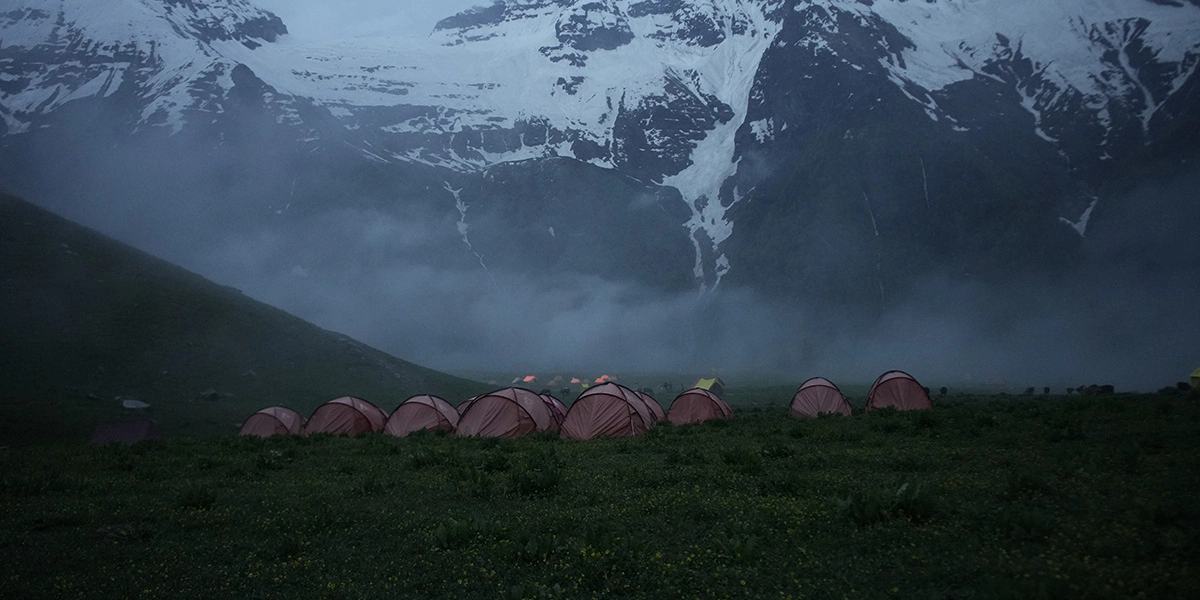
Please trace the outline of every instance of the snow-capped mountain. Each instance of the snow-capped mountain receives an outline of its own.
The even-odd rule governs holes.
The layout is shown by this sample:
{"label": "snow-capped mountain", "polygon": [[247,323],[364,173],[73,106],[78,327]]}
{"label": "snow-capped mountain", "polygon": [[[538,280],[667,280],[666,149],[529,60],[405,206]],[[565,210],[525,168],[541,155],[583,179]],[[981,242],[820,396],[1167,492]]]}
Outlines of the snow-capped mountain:
{"label": "snow-capped mountain", "polygon": [[676,206],[662,212],[676,239],[690,246],[694,283],[712,289],[727,276],[751,284],[787,273],[786,294],[829,282],[837,270],[871,275],[867,293],[855,282],[853,294],[887,296],[888,280],[934,268],[952,273],[1001,272],[1015,262],[1059,256],[1086,235],[1101,199],[1096,191],[1114,168],[1163,140],[1174,143],[1195,123],[1199,106],[1200,4],[1197,0],[770,0],[506,0],[446,18],[427,39],[356,39],[315,45],[290,38],[281,20],[244,0],[81,0],[11,0],[0,18],[0,130],[6,140],[47,135],[80,105],[101,104],[127,135],[194,136],[222,144],[245,126],[249,104],[271,143],[292,154],[346,152],[394,173],[421,173],[450,216],[467,218],[464,207],[485,202],[498,184],[496,166],[566,158],[639,182]]}

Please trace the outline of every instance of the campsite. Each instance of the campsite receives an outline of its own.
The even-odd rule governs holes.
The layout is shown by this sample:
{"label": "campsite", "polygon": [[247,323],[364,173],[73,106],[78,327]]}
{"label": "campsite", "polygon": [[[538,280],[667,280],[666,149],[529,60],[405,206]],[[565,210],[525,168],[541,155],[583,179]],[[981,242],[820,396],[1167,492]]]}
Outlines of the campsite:
{"label": "campsite", "polygon": [[644,600],[1052,600],[1200,600],[1200,188],[1200,0],[1010,2],[1005,0],[367,0],[4,0],[0,13],[0,600]]}
{"label": "campsite", "polygon": [[659,424],[637,437],[575,440],[544,432],[516,439],[457,437],[447,433],[280,436],[187,436],[130,445],[50,444],[0,452],[3,542],[0,547],[5,597],[568,598],[650,597],[873,598],[1194,598],[1200,591],[1194,560],[1200,550],[1200,513],[1193,501],[1200,489],[1200,404],[1186,394],[1100,396],[958,396],[935,399],[933,410],[862,412],[865,396],[852,394],[853,416],[788,417],[794,387],[733,387],[726,395],[736,417],[689,425]]}

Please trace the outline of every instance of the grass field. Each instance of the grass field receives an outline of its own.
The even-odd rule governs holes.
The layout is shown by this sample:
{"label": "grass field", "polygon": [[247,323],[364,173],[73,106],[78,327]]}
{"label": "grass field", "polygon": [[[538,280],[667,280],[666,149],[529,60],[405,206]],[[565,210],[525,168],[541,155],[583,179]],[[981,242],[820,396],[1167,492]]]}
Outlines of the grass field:
{"label": "grass field", "polygon": [[660,426],[641,438],[575,442],[542,435],[519,440],[465,439],[443,436],[278,439],[180,438],[128,447],[40,446],[0,451],[0,596],[7,598],[610,598],[1068,598],[1200,598],[1200,409],[1195,398],[1145,395],[1104,398],[959,397],[938,402],[933,411],[791,421],[776,390],[738,390],[734,420],[682,427]]}

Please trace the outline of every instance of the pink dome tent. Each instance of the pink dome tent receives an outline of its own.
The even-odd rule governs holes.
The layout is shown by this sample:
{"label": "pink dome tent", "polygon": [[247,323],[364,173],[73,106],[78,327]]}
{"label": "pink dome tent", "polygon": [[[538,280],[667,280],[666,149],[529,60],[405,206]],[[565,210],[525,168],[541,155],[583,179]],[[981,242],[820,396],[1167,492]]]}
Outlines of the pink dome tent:
{"label": "pink dome tent", "polygon": [[732,408],[715,394],[702,388],[693,388],[685,391],[675,398],[667,412],[667,418],[672,424],[679,425],[697,423],[711,419],[732,418],[733,414]]}
{"label": "pink dome tent", "polygon": [[902,371],[894,370],[880,375],[871,387],[867,401],[866,408],[868,412],[888,407],[903,411],[912,410],[924,410],[932,408],[932,402],[928,395],[919,383],[910,375]]}
{"label": "pink dome tent", "polygon": [[238,435],[245,436],[270,437],[276,435],[300,435],[306,420],[300,414],[291,409],[280,406],[272,406],[258,411],[247,418],[239,430]]}
{"label": "pink dome tent", "polygon": [[521,388],[508,388],[488,393],[473,400],[460,417],[456,431],[457,435],[463,436],[516,438],[542,431],[558,432],[559,426],[551,410],[544,399],[534,392]]}
{"label": "pink dome tent", "polygon": [[643,400],[650,410],[654,418],[655,424],[666,420],[666,414],[657,400],[650,395],[639,391],[636,391],[637,395]]}
{"label": "pink dome tent", "polygon": [[608,382],[586,389],[573,403],[563,423],[562,432],[564,437],[582,440],[590,439],[598,436],[611,437],[630,437],[642,434],[654,425],[655,419],[649,407],[641,397],[631,390],[615,383]]}
{"label": "pink dome tent", "polygon": [[568,409],[564,404],[552,395],[541,394],[540,395],[550,409],[556,420],[561,425],[565,419]]}
{"label": "pink dome tent", "polygon": [[303,428],[303,434],[326,433],[351,436],[367,432],[377,432],[382,430],[388,416],[380,409],[366,400],[347,396],[328,401],[316,409]]}
{"label": "pink dome tent", "polygon": [[420,430],[437,431],[455,431],[460,416],[453,406],[440,397],[428,395],[418,395],[405,400],[388,418],[383,429],[386,434],[403,437]]}
{"label": "pink dome tent", "polygon": [[814,418],[823,413],[851,416],[851,408],[845,397],[837,386],[827,379],[819,377],[814,377],[804,382],[793,397],[789,409],[789,415],[798,418]]}

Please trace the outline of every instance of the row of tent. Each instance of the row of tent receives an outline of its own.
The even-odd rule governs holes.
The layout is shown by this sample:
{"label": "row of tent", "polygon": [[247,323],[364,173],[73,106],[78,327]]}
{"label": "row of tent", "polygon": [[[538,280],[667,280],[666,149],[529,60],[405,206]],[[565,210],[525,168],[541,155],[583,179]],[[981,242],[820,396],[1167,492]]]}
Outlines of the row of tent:
{"label": "row of tent", "polygon": [[[878,377],[872,385],[868,394],[865,410],[869,412],[885,408],[892,408],[903,411],[932,409],[932,403],[927,390],[918,383],[916,379],[907,373],[893,370],[884,373]],[[822,414],[834,414],[851,415],[851,408],[845,396],[833,382],[821,377],[814,377],[804,382],[793,397],[789,407],[789,413],[792,417],[803,418],[814,418]]]}
{"label": "row of tent", "polygon": [[460,436],[515,438],[541,432],[557,433],[564,437],[583,440],[598,437],[629,437],[642,434],[661,421],[682,425],[713,419],[732,418],[733,410],[728,404],[710,391],[698,388],[685,391],[676,397],[666,412],[653,397],[612,382],[588,388],[581,393],[569,409],[556,398],[515,387],[498,390],[470,399],[456,408],[440,397],[428,395],[415,396],[403,402],[390,416],[368,401],[352,397],[337,398],[319,406],[307,420],[293,410],[277,406],[266,408],[251,415],[241,426],[239,435],[266,437],[277,435],[306,435],[317,433],[352,435],[368,432],[379,432],[402,437],[421,430],[451,431]]}
{"label": "row of tent", "polygon": [[[402,437],[418,431],[451,431],[460,436],[515,438],[541,432],[557,433],[566,438],[583,440],[599,437],[628,437],[640,435],[663,420],[680,425],[734,417],[731,406],[711,391],[693,387],[676,397],[666,412],[654,398],[611,381],[583,391],[569,409],[555,397],[512,386],[470,399],[456,408],[438,396],[422,395],[406,399],[390,416],[375,405],[361,398],[343,397],[324,403],[307,420],[291,409],[276,406],[263,409],[250,416],[241,427],[239,435],[266,437],[277,435],[306,435],[316,433],[351,435],[368,432],[379,432]],[[900,410],[919,410],[933,407],[927,392],[910,374],[890,370],[875,381],[868,396],[867,411],[890,407]],[[851,415],[850,405],[836,385],[824,378],[812,378],[802,385],[793,398],[789,411],[793,417],[815,417],[823,413]]]}

